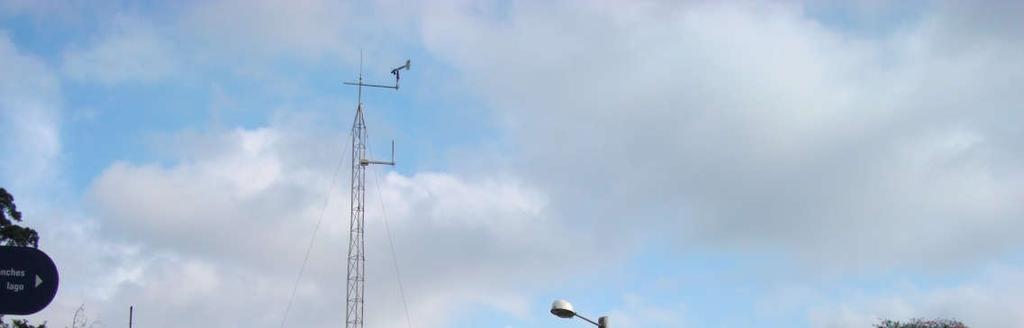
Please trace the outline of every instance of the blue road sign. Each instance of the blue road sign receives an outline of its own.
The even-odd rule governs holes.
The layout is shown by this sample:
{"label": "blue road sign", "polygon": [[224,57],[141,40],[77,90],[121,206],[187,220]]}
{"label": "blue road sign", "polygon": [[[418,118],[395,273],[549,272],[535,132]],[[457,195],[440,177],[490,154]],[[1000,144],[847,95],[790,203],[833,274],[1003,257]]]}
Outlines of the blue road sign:
{"label": "blue road sign", "polygon": [[58,286],[58,274],[57,269],[52,259],[40,250],[30,247],[0,247],[0,315],[27,315],[35,313],[46,307],[54,299]]}

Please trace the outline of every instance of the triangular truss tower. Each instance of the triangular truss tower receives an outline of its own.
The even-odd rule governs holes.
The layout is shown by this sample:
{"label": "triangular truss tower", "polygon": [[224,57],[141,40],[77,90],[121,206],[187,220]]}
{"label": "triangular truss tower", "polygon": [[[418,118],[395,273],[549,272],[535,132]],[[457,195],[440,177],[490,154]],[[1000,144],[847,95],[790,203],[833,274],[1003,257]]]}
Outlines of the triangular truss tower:
{"label": "triangular truss tower", "polygon": [[390,161],[380,161],[369,159],[366,152],[367,130],[364,120],[362,99],[362,87],[388,88],[397,90],[399,86],[400,71],[410,69],[410,61],[399,67],[392,69],[391,73],[395,76],[395,85],[368,84],[363,82],[362,71],[362,60],[361,58],[358,82],[345,82],[345,84],[357,86],[358,92],[358,104],[351,132],[352,140],[351,202],[350,221],[350,240],[348,250],[346,305],[346,328],[362,328],[364,323],[365,265],[365,176],[367,166],[371,164],[394,165],[394,145],[392,141],[392,154]]}

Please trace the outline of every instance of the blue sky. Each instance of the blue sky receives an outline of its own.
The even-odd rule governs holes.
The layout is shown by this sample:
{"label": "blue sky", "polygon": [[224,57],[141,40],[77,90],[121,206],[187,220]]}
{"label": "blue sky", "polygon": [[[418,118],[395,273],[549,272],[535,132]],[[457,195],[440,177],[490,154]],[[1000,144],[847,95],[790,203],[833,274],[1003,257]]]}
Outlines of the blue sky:
{"label": "blue sky", "polygon": [[[955,317],[974,327],[1022,326],[1024,279],[1019,236],[1024,230],[1024,153],[1020,85],[1024,77],[1018,4],[996,1],[977,4],[938,1],[882,2],[557,2],[249,1],[225,0],[176,3],[14,1],[0,2],[0,121],[0,185],[11,191],[61,270],[63,284],[52,306],[29,318],[65,326],[78,305],[105,325],[120,325],[128,305],[135,305],[137,322],[155,326],[288,326],[325,327],[342,323],[348,212],[348,172],[344,164],[334,185],[330,177],[346,152],[357,93],[341,83],[357,78],[361,56],[366,80],[388,84],[391,68],[411,58],[412,70],[402,73],[401,90],[365,90],[371,152],[385,158],[390,139],[396,141],[398,167],[374,168],[368,178],[368,326],[408,327],[392,261],[397,258],[413,327],[583,327],[585,322],[559,320],[547,312],[553,298],[571,299],[583,314],[611,316],[616,327],[866,327],[880,318]],[[283,313],[309,238],[322,217],[310,260],[287,319]],[[397,251],[393,259],[383,228],[386,219]]]}

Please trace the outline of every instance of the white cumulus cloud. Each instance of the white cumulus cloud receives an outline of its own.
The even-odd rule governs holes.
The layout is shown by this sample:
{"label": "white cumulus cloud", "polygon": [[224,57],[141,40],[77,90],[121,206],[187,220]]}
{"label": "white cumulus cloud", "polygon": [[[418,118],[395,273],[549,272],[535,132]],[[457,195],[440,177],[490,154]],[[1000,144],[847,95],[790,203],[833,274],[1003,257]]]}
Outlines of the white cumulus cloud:
{"label": "white cumulus cloud", "polygon": [[[119,162],[112,165],[97,178],[88,192],[105,237],[138,249],[138,257],[151,259],[134,266],[142,273],[114,288],[117,300],[133,300],[142,304],[161,304],[159,310],[138,312],[139,320],[197,326],[218,322],[229,325],[256,325],[280,319],[307,242],[321,212],[338,155],[337,136],[274,126],[213,132],[173,139],[184,152],[173,165]],[[422,327],[442,327],[461,311],[461,305],[483,305],[515,315],[526,315],[531,290],[557,283],[544,278],[552,274],[587,267],[588,238],[575,236],[555,217],[550,216],[546,195],[514,177],[499,175],[476,177],[440,172],[422,172],[409,176],[393,173],[370,173],[367,184],[368,321],[378,326],[404,327],[405,318],[393,312],[402,305],[388,239],[394,240],[412,318]],[[328,326],[343,316],[348,224],[348,166],[346,161],[333,189],[310,263],[291,311],[289,326]],[[567,259],[555,249],[579,248],[577,258]],[[102,316],[109,318],[117,308],[109,308]],[[390,238],[385,232],[384,219],[389,220]],[[175,295],[163,301],[160,295]]]}
{"label": "white cumulus cloud", "polygon": [[[945,265],[976,261],[1012,249],[1024,227],[1016,218],[1024,214],[1019,199],[1024,193],[1019,105],[1024,99],[1010,87],[1024,82],[1024,65],[1013,37],[1021,32],[997,20],[958,19],[978,12],[950,5],[935,6],[903,27],[875,36],[863,36],[819,23],[798,4],[717,2],[620,4],[557,2],[553,4],[514,3],[504,7],[458,3],[423,8],[424,43],[433,53],[459,69],[466,84],[499,113],[522,175],[548,192],[560,211],[579,213],[601,231],[633,232],[636,236],[670,238],[686,245],[779,251],[823,268],[864,270],[874,265]],[[951,41],[949,30],[962,32]]]}

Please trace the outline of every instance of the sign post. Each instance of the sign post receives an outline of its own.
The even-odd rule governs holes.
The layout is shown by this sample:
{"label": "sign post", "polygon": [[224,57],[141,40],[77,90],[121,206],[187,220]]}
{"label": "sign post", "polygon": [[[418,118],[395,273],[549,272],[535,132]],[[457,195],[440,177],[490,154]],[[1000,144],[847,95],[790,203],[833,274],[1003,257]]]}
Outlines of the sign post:
{"label": "sign post", "polygon": [[35,313],[46,307],[54,298],[57,290],[59,277],[56,266],[50,257],[38,249],[30,247],[0,247],[0,315],[27,315]]}

